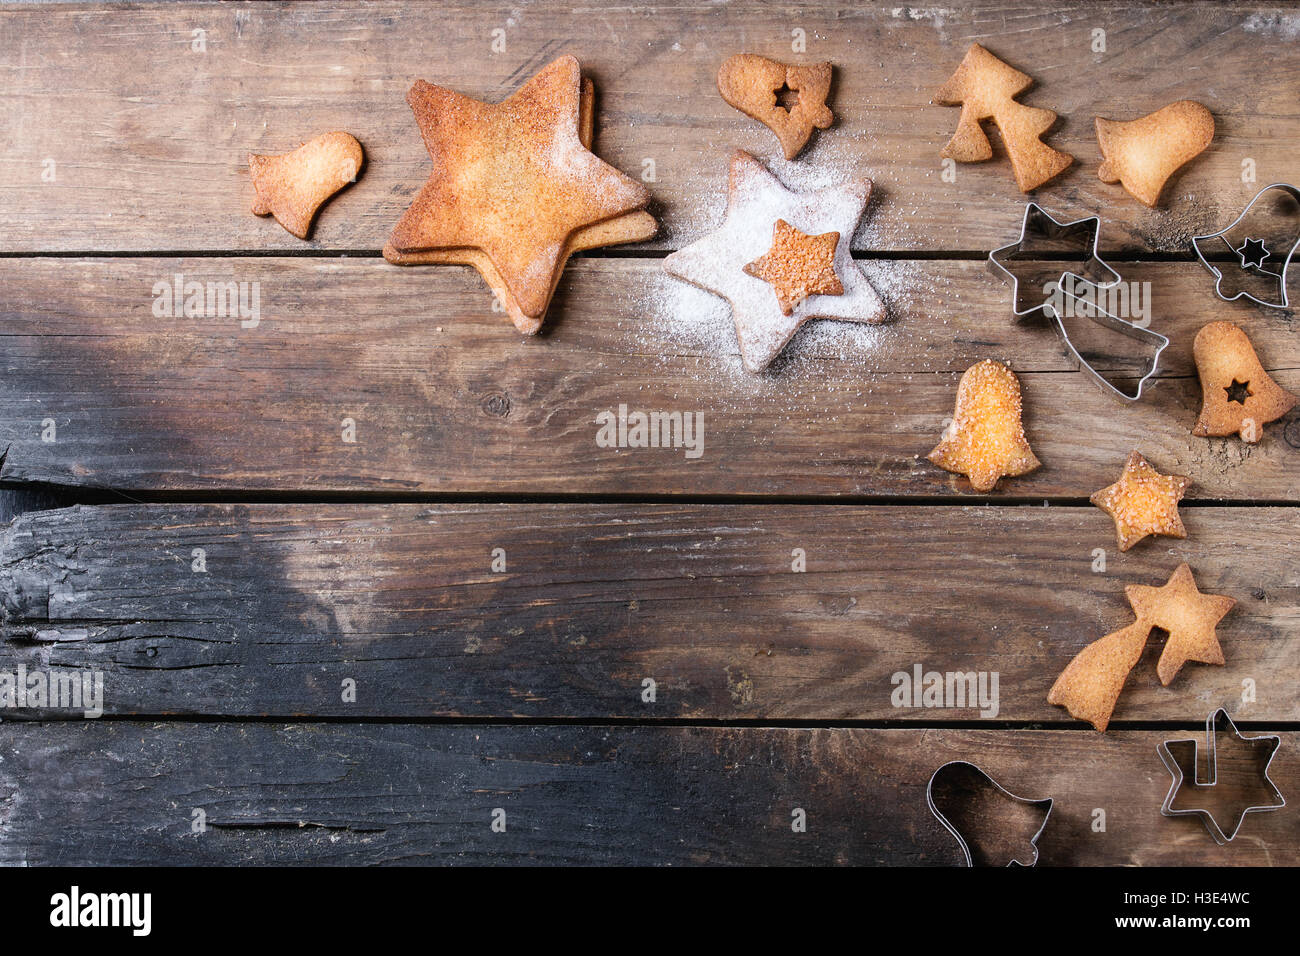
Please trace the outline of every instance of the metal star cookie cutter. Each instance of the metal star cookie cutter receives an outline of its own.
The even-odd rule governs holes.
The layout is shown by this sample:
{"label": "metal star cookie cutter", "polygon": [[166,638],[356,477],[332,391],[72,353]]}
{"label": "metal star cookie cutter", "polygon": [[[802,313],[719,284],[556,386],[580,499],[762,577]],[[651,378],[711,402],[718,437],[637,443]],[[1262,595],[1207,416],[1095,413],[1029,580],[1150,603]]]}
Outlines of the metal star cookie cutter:
{"label": "metal star cookie cutter", "polygon": [[927,786],[927,805],[935,817],[956,839],[962,851],[966,867],[975,867],[970,847],[962,833],[952,824],[936,806],[934,798],[935,781],[950,768],[966,768],[984,779],[1000,795],[1012,801],[1025,805],[1041,808],[1043,812],[1043,819],[1038,829],[1028,841],[1033,851],[1033,860],[1026,865],[1014,859],[1007,862],[1007,867],[1033,867],[1037,865],[1039,854],[1037,843],[1048,823],[1054,803],[1053,798],[1027,798],[1012,793],[1003,787],[980,767],[968,761],[956,760],[944,764],[934,771]]}
{"label": "metal star cookie cutter", "polygon": [[[1248,813],[1279,810],[1286,806],[1286,800],[1268,775],[1268,769],[1281,743],[1280,735],[1266,735],[1247,737],[1239,732],[1225,709],[1219,708],[1208,716],[1206,723],[1207,769],[1208,779],[1200,779],[1197,749],[1198,741],[1194,738],[1162,741],[1157,748],[1159,755],[1173,777],[1173,782],[1161,808],[1161,813],[1169,817],[1191,815],[1199,816],[1216,843],[1222,846],[1236,837]],[[1210,809],[1202,807],[1172,809],[1175,798],[1186,782],[1185,764],[1189,759],[1192,770],[1191,786],[1199,789],[1216,787],[1218,777],[1216,741],[1220,718],[1225,722],[1228,730],[1239,739],[1245,741],[1272,741],[1272,747],[1260,778],[1272,791],[1275,802],[1268,805],[1250,806],[1242,810],[1230,834],[1225,834]],[[1172,751],[1170,745],[1177,745],[1182,761]]]}
{"label": "metal star cookie cutter", "polygon": [[[1264,268],[1263,264],[1271,254],[1261,240],[1247,236],[1241,247],[1235,247],[1226,238],[1248,215],[1257,202],[1272,190],[1279,190],[1291,196],[1300,206],[1300,188],[1284,183],[1274,183],[1260,190],[1235,220],[1227,227],[1215,233],[1193,237],[1192,244],[1199,261],[1215,278],[1214,294],[1224,301],[1232,301],[1243,297],[1265,307],[1287,309],[1289,305],[1287,286],[1287,270],[1300,245],[1300,234],[1296,237],[1283,260],[1279,271],[1274,272]],[[1232,296],[1225,295],[1221,288],[1225,274],[1208,259],[1200,244],[1219,239],[1224,246],[1238,257],[1242,269],[1256,275],[1270,277],[1277,280],[1279,288],[1279,301],[1265,301],[1242,289]],[[1257,251],[1264,254],[1256,261],[1253,254]],[[1251,258],[1247,258],[1247,250],[1251,250]]]}
{"label": "metal star cookie cutter", "polygon": [[[1096,290],[1108,289],[1122,282],[1120,274],[1101,259],[1098,249],[1100,220],[1097,216],[1061,223],[1034,202],[1026,204],[1020,235],[1016,241],[989,252],[988,263],[991,271],[1012,283],[1012,313],[1018,323],[1040,312],[1054,325],[1075,365],[1111,396],[1128,403],[1141,399],[1146,382],[1156,374],[1160,355],[1170,342],[1167,337],[1122,319],[1102,307],[1094,296],[1076,294],[1072,289],[1081,285]],[[1081,315],[1106,328],[1142,343],[1151,353],[1150,364],[1138,380],[1131,394],[1118,387],[1085,359],[1071,339],[1060,311],[1053,303],[1053,297],[1070,301],[1072,315]],[[1088,255],[1077,258],[1078,272],[1066,268],[1056,281],[1042,290],[1043,299],[1022,293],[1020,279],[1002,263],[1026,256],[1026,245],[1036,239],[1054,241],[1067,240],[1085,236]],[[1096,276],[1105,276],[1107,281],[1094,281]]]}

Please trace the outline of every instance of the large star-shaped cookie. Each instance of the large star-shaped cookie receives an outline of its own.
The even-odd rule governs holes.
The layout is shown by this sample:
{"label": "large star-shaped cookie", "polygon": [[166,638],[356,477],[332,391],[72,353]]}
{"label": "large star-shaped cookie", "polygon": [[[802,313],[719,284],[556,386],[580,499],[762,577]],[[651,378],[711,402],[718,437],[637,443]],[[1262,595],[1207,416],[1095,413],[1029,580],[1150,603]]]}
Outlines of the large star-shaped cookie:
{"label": "large star-shaped cookie", "polygon": [[421,255],[440,250],[479,250],[491,266],[484,278],[503,282],[519,312],[539,327],[563,262],[574,248],[589,246],[569,241],[576,234],[647,205],[647,189],[593,155],[580,137],[581,73],[577,59],[566,55],[551,63],[508,99],[498,104],[487,104],[418,80],[407,95],[434,166],[429,179],[394,229],[384,250],[387,259],[401,264],[422,261]]}
{"label": "large star-shaped cookie", "polygon": [[1226,662],[1215,631],[1216,624],[1236,605],[1236,599],[1226,596],[1199,593],[1189,565],[1183,562],[1163,587],[1128,585],[1124,590],[1140,623],[1164,629],[1169,635],[1157,665],[1157,674],[1162,684],[1168,686],[1186,661],[1222,665]]}
{"label": "large star-shaped cookie", "polygon": [[[850,256],[849,241],[866,207],[871,188],[870,180],[852,181],[809,193],[789,190],[754,157],[738,149],[731,158],[728,204],[725,220],[718,229],[666,258],[665,271],[731,301],[743,366],[758,372],[771,363],[802,325],[811,318],[826,318],[869,323],[884,322],[887,316],[883,301]],[[835,232],[846,239],[837,243],[831,265],[844,290],[840,295],[810,294],[785,314],[771,284],[745,272],[745,266],[765,256],[771,248],[774,228],[779,219],[809,237]]]}
{"label": "large star-shaped cookie", "polygon": [[1089,500],[1114,518],[1120,551],[1126,551],[1148,535],[1162,535],[1181,539],[1187,536],[1178,511],[1178,503],[1185,493],[1189,480],[1184,476],[1159,474],[1136,449],[1129,456],[1119,481],[1093,494]]}

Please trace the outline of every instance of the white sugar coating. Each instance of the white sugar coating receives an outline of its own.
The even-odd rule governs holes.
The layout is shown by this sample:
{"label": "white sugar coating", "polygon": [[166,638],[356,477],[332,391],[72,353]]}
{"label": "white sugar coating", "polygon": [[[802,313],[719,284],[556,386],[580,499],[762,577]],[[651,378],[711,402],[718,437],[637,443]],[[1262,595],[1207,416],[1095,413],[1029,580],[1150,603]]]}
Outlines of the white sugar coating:
{"label": "white sugar coating", "polygon": [[[627,307],[619,311],[627,318],[619,324],[629,332],[636,346],[670,378],[685,373],[702,384],[684,399],[708,393],[716,397],[712,406],[731,413],[752,410],[758,400],[781,416],[793,420],[813,409],[824,414],[838,395],[845,412],[870,401],[876,374],[892,372],[890,358],[900,337],[910,331],[893,323],[877,325],[831,321],[810,321],[803,326],[768,369],[756,373],[744,369],[728,301],[651,267],[627,285]],[[863,268],[890,310],[930,285],[924,262],[885,260],[853,263]]]}
{"label": "white sugar coating", "polygon": [[851,258],[847,240],[836,244],[833,269],[843,285],[842,295],[811,295],[794,306],[792,314],[783,314],[774,288],[762,279],[746,274],[743,267],[766,254],[772,246],[775,222],[782,219],[808,236],[837,231],[841,237],[852,235],[864,208],[869,187],[865,180],[844,180],[815,191],[791,191],[750,155],[738,152],[731,161],[733,185],[729,188],[727,211],[722,224],[664,260],[664,269],[673,275],[725,297],[731,304],[744,365],[753,370],[768,367],[803,322],[817,317],[859,322],[883,322],[887,316],[883,302]]}

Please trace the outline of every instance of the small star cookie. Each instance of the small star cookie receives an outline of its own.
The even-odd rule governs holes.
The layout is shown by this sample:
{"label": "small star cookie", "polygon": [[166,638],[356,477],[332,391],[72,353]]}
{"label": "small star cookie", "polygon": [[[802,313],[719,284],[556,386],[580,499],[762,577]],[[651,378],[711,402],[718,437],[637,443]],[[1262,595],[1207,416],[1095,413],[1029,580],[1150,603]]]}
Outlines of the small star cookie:
{"label": "small star cookie", "polygon": [[1157,674],[1162,684],[1168,686],[1186,661],[1223,665],[1225,661],[1214,627],[1237,603],[1235,599],[1227,596],[1204,594],[1198,590],[1189,565],[1183,562],[1163,587],[1128,585],[1124,590],[1139,622],[1166,630],[1169,636],[1157,665]]}
{"label": "small star cookie", "polygon": [[1025,436],[1022,423],[1021,391],[1018,379],[1007,366],[992,360],[984,360],[969,368],[963,375],[959,384],[952,425],[928,457],[931,462],[950,472],[967,475],[974,490],[983,492],[993,489],[1000,477],[1024,475],[1040,466]]}
{"label": "small star cookie", "polygon": [[1189,482],[1187,477],[1161,474],[1152,467],[1138,451],[1132,451],[1127,461],[1120,479],[1115,483],[1093,494],[1090,500],[1114,519],[1120,551],[1124,553],[1148,535],[1162,535],[1181,539],[1187,536],[1178,511],[1178,503],[1184,495]]}
{"label": "small star cookie", "polygon": [[836,231],[811,236],[793,227],[784,220],[777,219],[774,229],[772,246],[765,255],[744,266],[744,272],[768,282],[774,288],[783,315],[790,315],[797,304],[813,294],[840,295],[845,291],[834,269],[834,255],[840,236]]}

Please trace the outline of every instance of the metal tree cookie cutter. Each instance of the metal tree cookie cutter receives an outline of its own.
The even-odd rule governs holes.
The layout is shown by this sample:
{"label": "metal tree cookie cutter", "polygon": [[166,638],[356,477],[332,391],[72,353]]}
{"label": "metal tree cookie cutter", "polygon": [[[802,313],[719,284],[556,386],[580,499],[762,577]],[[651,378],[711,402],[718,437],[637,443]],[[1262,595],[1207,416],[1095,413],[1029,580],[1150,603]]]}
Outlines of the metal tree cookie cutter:
{"label": "metal tree cookie cutter", "polygon": [[[1224,301],[1232,301],[1244,297],[1260,305],[1272,308],[1288,308],[1287,270],[1300,245],[1300,229],[1296,230],[1294,236],[1282,239],[1282,247],[1287,249],[1284,257],[1280,251],[1270,251],[1262,239],[1246,234],[1241,246],[1234,246],[1226,236],[1251,217],[1251,211],[1265,196],[1275,190],[1291,198],[1300,211],[1300,189],[1288,184],[1276,183],[1262,188],[1241,213],[1228,227],[1215,233],[1193,237],[1192,243],[1197,256],[1203,266],[1215,276],[1215,294]],[[1226,272],[1211,262],[1202,244],[1211,247],[1216,246],[1215,239],[1237,257],[1241,271],[1255,276],[1273,278],[1277,283],[1277,301],[1264,300],[1243,289],[1232,295],[1226,295],[1222,288],[1226,276]],[[1271,260],[1280,263],[1274,271],[1265,268],[1263,264]],[[1300,220],[1300,213],[1292,213],[1292,218]]]}
{"label": "metal tree cookie cutter", "polygon": [[[1098,249],[1100,218],[1095,216],[1066,223],[1061,223],[1035,203],[1029,202],[1026,207],[1020,235],[1017,241],[989,252],[988,263],[992,272],[1012,282],[1012,312],[1018,323],[1041,312],[1052,323],[1075,364],[1107,393],[1125,402],[1136,402],[1141,398],[1145,384],[1157,371],[1160,353],[1170,344],[1167,337],[1121,318],[1099,305],[1097,292],[1117,286],[1122,280],[1120,274],[1101,259]],[[1131,395],[1103,375],[1086,359],[1070,337],[1058,301],[1067,304],[1070,315],[1082,316],[1105,328],[1142,343],[1150,353],[1150,363],[1138,380]],[[1035,292],[1023,290],[1020,278],[1006,263],[1028,258],[1029,247],[1036,239],[1082,245],[1086,254],[1077,256],[1078,272],[1066,268],[1054,282]],[[1074,291],[1084,286],[1084,295]]]}
{"label": "metal tree cookie cutter", "polygon": [[[1268,769],[1282,740],[1278,735],[1244,736],[1239,732],[1225,709],[1219,708],[1208,716],[1206,723],[1207,779],[1202,780],[1199,771],[1197,748],[1198,742],[1195,738],[1162,741],[1157,748],[1159,755],[1173,777],[1173,782],[1161,808],[1161,813],[1166,816],[1198,815],[1217,844],[1223,845],[1233,840],[1239,831],[1248,813],[1279,810],[1286,806],[1285,799],[1268,775]],[[1249,806],[1241,810],[1229,835],[1225,833],[1209,808],[1201,807],[1174,809],[1173,804],[1185,783],[1195,790],[1209,789],[1218,785],[1218,768],[1216,738],[1221,718],[1228,730],[1241,741],[1271,743],[1261,776],[1261,783],[1266,785],[1272,796],[1270,804]]]}
{"label": "metal tree cookie cutter", "polygon": [[1020,804],[1041,809],[1043,813],[1041,824],[1029,839],[1029,844],[1033,851],[1033,858],[1027,865],[1013,858],[1005,866],[1030,867],[1036,866],[1039,854],[1037,842],[1046,828],[1054,803],[1052,798],[1031,799],[1009,792],[978,766],[962,759],[943,764],[933,773],[927,786],[927,805],[935,817],[956,839],[962,851],[967,868],[975,865],[970,847],[964,835],[936,806],[934,795],[935,784],[942,774],[947,776],[960,767],[964,772],[972,772],[988,784],[997,795]]}

